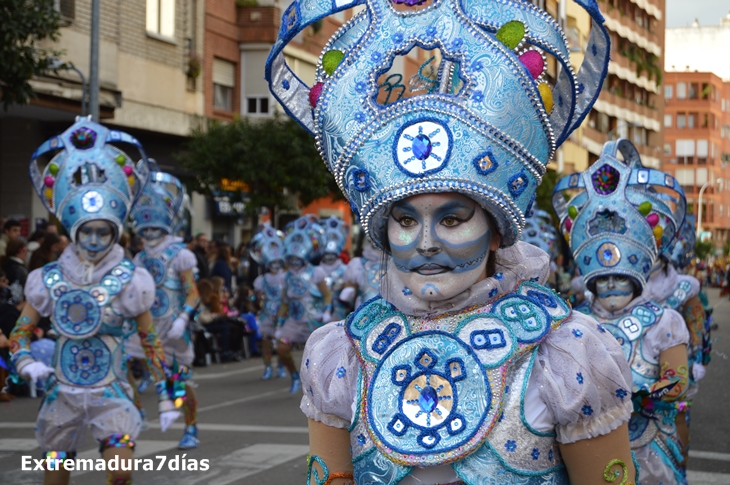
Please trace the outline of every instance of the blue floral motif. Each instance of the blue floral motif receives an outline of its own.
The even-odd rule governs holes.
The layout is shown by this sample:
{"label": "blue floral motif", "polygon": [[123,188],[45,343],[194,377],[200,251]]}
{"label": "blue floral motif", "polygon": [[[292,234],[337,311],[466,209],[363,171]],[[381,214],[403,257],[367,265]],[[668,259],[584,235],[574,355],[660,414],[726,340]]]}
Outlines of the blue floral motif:
{"label": "blue floral motif", "polygon": [[412,295],[412,291],[407,287],[405,287],[402,289],[402,293],[406,296],[408,296]]}
{"label": "blue floral motif", "polygon": [[495,273],[494,276],[497,280],[503,280],[504,276],[503,273],[499,272],[497,273]]}
{"label": "blue floral motif", "polygon": [[305,367],[307,367],[308,369],[309,365],[310,360],[308,359],[306,359],[305,363]]}
{"label": "blue floral motif", "polygon": [[507,440],[505,444],[505,449],[509,452],[515,452],[517,447],[516,442],[513,440]]}
{"label": "blue floral motif", "polygon": [[355,90],[359,93],[364,93],[367,89],[367,85],[364,81],[360,81],[355,84]]}
{"label": "blue floral motif", "polygon": [[462,38],[455,38],[452,44],[454,49],[457,50],[462,47],[463,43],[464,42]]}
{"label": "blue floral motif", "polygon": [[593,413],[594,412],[591,406],[587,405],[584,405],[581,410],[583,414],[587,416],[591,416]]}
{"label": "blue floral motif", "polygon": [[483,64],[479,61],[475,61],[472,65],[472,69],[476,71],[482,70],[483,68]]}
{"label": "blue floral motif", "polygon": [[479,102],[483,101],[484,97],[483,92],[479,90],[476,90],[472,95],[472,99],[477,102]]}
{"label": "blue floral motif", "polygon": [[397,33],[393,35],[392,38],[394,44],[400,44],[403,40],[403,34],[401,33]]}
{"label": "blue floral motif", "polygon": [[337,370],[336,374],[339,379],[344,378],[346,374],[346,370],[344,367],[340,366]]}
{"label": "blue floral motif", "polygon": [[577,338],[581,338],[583,335],[583,334],[580,330],[576,329],[573,329],[572,331],[573,335]]}
{"label": "blue floral motif", "polygon": [[436,28],[432,26],[429,26],[426,30],[426,34],[429,36],[434,36],[436,33]]}
{"label": "blue floral motif", "polygon": [[378,51],[376,51],[371,54],[371,60],[376,63],[381,61],[382,59],[382,54]]}
{"label": "blue floral motif", "polygon": [[553,451],[554,450],[550,449],[548,455],[548,459],[551,461],[553,461],[553,456],[554,458]]}
{"label": "blue floral motif", "polygon": [[356,121],[361,123],[365,121],[366,120],[366,116],[364,112],[360,111],[358,111],[355,115],[355,119]]}
{"label": "blue floral motif", "polygon": [[363,434],[359,434],[357,437],[357,441],[360,446],[361,446],[365,445],[366,441],[366,439],[364,435]]}
{"label": "blue floral motif", "polygon": [[582,385],[584,383],[584,379],[581,372],[578,372],[576,375],[576,379],[578,383]]}
{"label": "blue floral motif", "polygon": [[597,329],[602,333],[606,333],[606,329],[600,324],[597,324]]}
{"label": "blue floral motif", "polygon": [[285,80],[282,81],[282,86],[284,90],[288,90],[290,88],[290,84],[289,81],[285,79]]}
{"label": "blue floral motif", "polygon": [[615,391],[615,394],[618,398],[623,399],[628,395],[628,393],[625,389],[621,388],[620,388]]}
{"label": "blue floral motif", "polygon": [[540,452],[538,448],[534,448],[532,451],[531,455],[533,460],[538,460],[540,455]]}
{"label": "blue floral motif", "polygon": [[498,293],[498,289],[496,288],[494,288],[490,291],[489,296],[490,298],[496,296]]}

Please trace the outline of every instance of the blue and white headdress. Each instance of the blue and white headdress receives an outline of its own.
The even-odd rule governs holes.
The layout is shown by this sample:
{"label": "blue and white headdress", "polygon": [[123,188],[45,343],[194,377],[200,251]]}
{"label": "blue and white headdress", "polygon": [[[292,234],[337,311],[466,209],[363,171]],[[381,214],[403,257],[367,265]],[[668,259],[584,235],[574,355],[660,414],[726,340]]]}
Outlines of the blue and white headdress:
{"label": "blue and white headdress", "polygon": [[338,255],[342,252],[345,247],[349,233],[349,226],[342,220],[336,217],[332,216],[328,218],[320,220],[320,225],[324,230],[324,244],[323,253],[332,253]]}
{"label": "blue and white headdress", "polygon": [[[609,36],[595,0],[575,0],[593,19],[584,62],[577,74],[572,70],[567,42],[557,20],[525,0],[484,0],[480,1],[434,0],[427,7],[424,0],[336,0],[332,2],[293,1],[284,13],[279,35],[267,62],[266,76],[273,94],[289,114],[316,137],[318,149],[365,230],[376,245],[383,247],[384,229],[383,216],[391,203],[411,195],[433,192],[459,192],[475,199],[494,216],[505,247],[515,243],[524,225],[524,216],[533,202],[536,189],[555,150],[582,121],[597,98],[608,69]],[[366,8],[338,30],[325,47],[316,71],[316,85],[309,87],[287,66],[284,52],[287,44],[308,26],[322,18],[361,4]],[[409,52],[416,47],[435,52],[407,87],[400,72],[389,76],[389,69],[401,69]],[[547,55],[555,59],[555,85],[549,86]]]}
{"label": "blue and white headdress", "polygon": [[194,214],[191,199],[184,185],[183,186],[183,197],[181,206],[176,217],[173,229],[173,234],[178,235],[182,233],[187,233],[189,228],[189,223]]}
{"label": "blue and white headdress", "polygon": [[[74,241],[80,226],[87,221],[102,220],[110,222],[116,229],[117,238],[121,236],[127,215],[140,190],[145,186],[149,177],[148,159],[140,143],[136,138],[123,132],[106,128],[87,117],[77,117],[75,124],[60,135],[52,137],[41,145],[32,155],[30,165],[30,175],[34,188],[47,209],[59,219]],[[130,146],[139,151],[139,158],[137,162],[115,145]],[[44,156],[54,156],[42,169],[39,163]]]}
{"label": "blue and white headdress", "polygon": [[696,239],[694,216],[687,216],[684,221],[680,229],[678,236],[665,253],[666,257],[676,268],[681,269],[687,267],[695,256],[694,250]]}
{"label": "blue and white headdress", "polygon": [[[570,245],[575,261],[589,286],[594,278],[607,275],[619,274],[631,277],[643,288],[653,265],[659,255],[675,238],[686,211],[686,201],[682,188],[673,177],[657,170],[643,168],[636,148],[626,139],[606,143],[598,161],[586,171],[565,177],[558,182],[554,191],[553,205],[561,220],[561,227]],[[574,196],[566,201],[571,192]]]}
{"label": "blue and white headdress", "polygon": [[154,164],[150,177],[149,183],[144,187],[133,207],[130,215],[132,220],[134,230],[138,232],[147,228],[160,229],[169,234],[174,234],[178,224],[178,220],[183,210],[185,192],[182,184],[175,176],[155,169],[157,164]]}
{"label": "blue and white headdress", "polygon": [[541,249],[547,253],[553,258],[557,256],[558,250],[558,234],[556,229],[553,224],[550,214],[542,210],[533,210],[531,214],[526,217],[526,223],[521,235],[521,240],[531,244]]}
{"label": "blue and white headdress", "polygon": [[261,231],[255,235],[250,244],[250,253],[252,258],[259,264],[268,267],[273,261],[284,261],[284,233],[274,228],[267,222],[264,225]]}
{"label": "blue and white headdress", "polygon": [[294,256],[306,261],[311,262],[321,258],[324,244],[324,230],[318,223],[317,218],[311,215],[305,215],[289,223],[286,227],[286,234],[284,242],[285,248],[285,256]]}

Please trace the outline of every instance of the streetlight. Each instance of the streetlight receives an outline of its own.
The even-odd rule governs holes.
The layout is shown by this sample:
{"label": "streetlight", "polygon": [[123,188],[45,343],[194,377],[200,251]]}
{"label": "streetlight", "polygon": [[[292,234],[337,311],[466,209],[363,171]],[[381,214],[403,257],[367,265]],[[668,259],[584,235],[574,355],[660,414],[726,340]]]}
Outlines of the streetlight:
{"label": "streetlight", "polygon": [[[702,222],[703,200],[703,196],[705,189],[712,183],[708,180],[701,188],[699,192],[698,205],[698,216],[696,234],[697,239],[699,240],[702,230]],[[716,184],[719,185],[723,182],[721,178],[716,178]]]}
{"label": "streetlight", "polygon": [[57,70],[62,67],[70,69],[76,72],[79,76],[81,80],[82,86],[81,111],[81,115],[84,116],[87,114],[87,106],[86,102],[87,96],[87,88],[86,81],[85,77],[81,71],[72,64],[66,64],[58,58],[54,58],[50,63],[49,68],[53,70]]}

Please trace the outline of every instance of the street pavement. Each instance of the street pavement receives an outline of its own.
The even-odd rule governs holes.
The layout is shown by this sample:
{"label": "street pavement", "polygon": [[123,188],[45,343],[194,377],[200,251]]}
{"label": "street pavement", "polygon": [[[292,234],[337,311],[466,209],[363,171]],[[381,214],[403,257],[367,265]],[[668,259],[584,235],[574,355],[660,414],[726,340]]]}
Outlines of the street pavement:
{"label": "street pavement", "polygon": [[[213,365],[195,371],[198,385],[200,448],[183,452],[175,448],[183,430],[180,423],[165,433],[160,432],[158,422],[152,419],[137,441],[135,458],[154,458],[155,469],[160,461],[159,456],[165,456],[168,461],[178,455],[180,460],[210,460],[208,471],[139,471],[134,474],[135,485],[226,485],[230,484],[285,485],[304,484],[306,478],[307,420],[299,410],[300,395],[288,394],[289,379],[259,380],[263,368],[259,359],[240,363]],[[712,333],[715,340],[713,358],[692,409],[691,424],[691,451],[689,485],[730,485],[730,390],[730,299],[719,299],[718,290],[710,289],[709,295],[718,329]],[[40,400],[23,398],[9,403],[0,403],[0,485],[42,484],[42,471],[21,471],[22,455],[38,458],[40,453],[34,437],[34,423]],[[105,484],[103,471],[73,473],[71,483],[75,485]],[[84,458],[97,458],[99,453],[92,437],[88,434],[79,454]],[[152,389],[141,395],[150,418],[156,417],[156,398]]]}

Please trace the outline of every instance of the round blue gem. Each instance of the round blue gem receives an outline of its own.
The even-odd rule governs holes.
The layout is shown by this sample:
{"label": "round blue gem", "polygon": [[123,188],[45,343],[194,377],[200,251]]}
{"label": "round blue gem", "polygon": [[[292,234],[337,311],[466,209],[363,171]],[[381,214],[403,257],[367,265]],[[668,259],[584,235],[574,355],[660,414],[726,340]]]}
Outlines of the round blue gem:
{"label": "round blue gem", "polygon": [[418,134],[414,139],[412,143],[412,152],[415,157],[420,160],[424,160],[428,158],[432,151],[432,144],[430,140],[427,135],[422,134]]}
{"label": "round blue gem", "polygon": [[420,393],[418,400],[419,406],[423,412],[428,413],[432,412],[437,406],[438,402],[438,395],[435,389],[430,386],[426,386]]}

